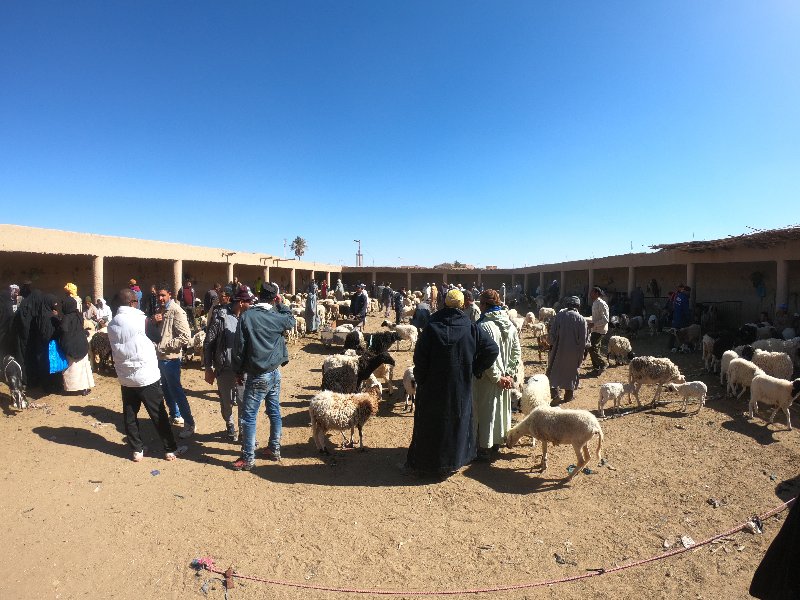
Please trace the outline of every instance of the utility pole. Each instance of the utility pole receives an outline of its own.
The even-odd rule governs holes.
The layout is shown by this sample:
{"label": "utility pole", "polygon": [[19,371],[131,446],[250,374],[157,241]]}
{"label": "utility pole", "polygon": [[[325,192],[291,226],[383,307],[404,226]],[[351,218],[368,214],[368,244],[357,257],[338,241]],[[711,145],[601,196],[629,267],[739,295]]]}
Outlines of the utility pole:
{"label": "utility pole", "polygon": [[363,265],[363,255],[361,251],[361,240],[353,240],[354,242],[358,243],[358,250],[356,256],[356,266],[358,267],[362,267]]}
{"label": "utility pole", "polygon": [[283,253],[283,257],[285,260],[286,256],[287,240],[288,239],[284,238],[283,243],[284,248]]}

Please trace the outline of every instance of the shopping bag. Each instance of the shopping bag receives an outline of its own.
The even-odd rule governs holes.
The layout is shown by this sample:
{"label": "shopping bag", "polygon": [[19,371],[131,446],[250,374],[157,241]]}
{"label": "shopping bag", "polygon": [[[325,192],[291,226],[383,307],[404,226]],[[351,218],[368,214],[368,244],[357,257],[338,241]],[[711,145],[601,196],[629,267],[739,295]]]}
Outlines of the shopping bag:
{"label": "shopping bag", "polygon": [[66,357],[58,344],[56,340],[50,340],[48,347],[49,363],[49,369],[50,375],[64,371],[68,367],[68,363]]}

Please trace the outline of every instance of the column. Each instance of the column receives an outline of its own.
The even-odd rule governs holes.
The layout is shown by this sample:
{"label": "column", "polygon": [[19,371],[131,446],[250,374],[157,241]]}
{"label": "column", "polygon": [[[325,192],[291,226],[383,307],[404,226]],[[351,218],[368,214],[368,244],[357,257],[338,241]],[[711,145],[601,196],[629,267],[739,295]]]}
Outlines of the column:
{"label": "column", "polygon": [[[407,291],[411,291],[411,281],[412,279],[411,274],[411,270],[407,271],[407,276],[406,289]],[[374,277],[373,280],[374,282]]]}
{"label": "column", "polygon": [[310,275],[310,281],[315,281],[316,274],[315,270],[311,270]]}
{"label": "column", "polygon": [[529,276],[528,278],[528,273],[525,273],[523,277],[523,291],[526,295],[528,292],[528,282]]}
{"label": "column", "polygon": [[182,273],[183,269],[182,264],[182,259],[173,260],[173,293],[176,298],[182,287]]}
{"label": "column", "polygon": [[442,275],[442,282],[445,284],[449,283],[448,282],[448,276],[447,272],[443,272]]}
{"label": "column", "polygon": [[[478,271],[477,278],[477,283],[478,287],[480,287],[482,283],[482,271]],[[476,300],[477,302],[477,299]]]}
{"label": "column", "polygon": [[635,286],[635,267],[629,265],[628,270],[628,280],[627,291],[629,298]]}
{"label": "column", "polygon": [[290,293],[295,295],[296,291],[296,285],[295,287],[296,277],[295,279],[296,272],[295,268],[291,268],[290,271]]}
{"label": "column", "polygon": [[545,285],[545,274],[543,271],[539,273],[539,287],[542,294],[544,294],[546,290]]}
{"label": "column", "polygon": [[377,271],[372,271],[372,281],[378,283],[377,280]]}
{"label": "column", "polygon": [[775,308],[781,304],[788,304],[788,261],[784,259],[777,260],[776,279],[776,287]]}
{"label": "column", "polygon": [[329,291],[331,287],[331,273],[330,270],[327,274],[327,284]]}
{"label": "column", "polygon": [[270,267],[266,266],[263,269],[263,276],[262,278],[264,283],[268,282],[270,281],[269,276],[270,278]]}
{"label": "column", "polygon": [[104,289],[104,273],[103,269],[104,263],[104,256],[95,256],[93,259],[92,269],[93,281],[93,298],[105,298],[103,291]]}
{"label": "column", "polygon": [[589,267],[588,272],[588,291],[591,291],[595,284],[594,283],[595,278],[594,275],[594,269]]}
{"label": "column", "polygon": [[[227,278],[228,282],[232,282],[234,278],[234,263],[229,262],[227,265]],[[236,291],[236,290],[232,291],[235,295]]]}
{"label": "column", "polygon": [[560,273],[560,278],[559,282],[560,290],[560,296],[562,297],[566,295],[567,294],[566,283],[566,273],[563,269]]}
{"label": "column", "polygon": [[509,291],[514,288],[515,282],[515,275],[516,274],[512,273],[510,275],[510,286]]}
{"label": "column", "polygon": [[695,277],[695,263],[691,262],[686,264],[686,285],[690,286],[691,290],[690,299],[693,304],[696,300]]}

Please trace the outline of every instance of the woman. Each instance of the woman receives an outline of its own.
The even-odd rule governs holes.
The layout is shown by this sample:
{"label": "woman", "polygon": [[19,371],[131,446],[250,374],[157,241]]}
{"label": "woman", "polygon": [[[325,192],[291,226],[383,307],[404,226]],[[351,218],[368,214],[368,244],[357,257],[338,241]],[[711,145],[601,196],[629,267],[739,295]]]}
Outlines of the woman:
{"label": "woman", "polygon": [[317,286],[313,279],[307,287],[307,294],[304,317],[305,315],[307,333],[316,333],[319,328],[320,323],[317,311]]}
{"label": "woman", "polygon": [[68,367],[63,373],[64,391],[69,392],[80,392],[84,395],[88,395],[90,390],[95,385],[88,356],[88,344],[86,333],[83,328],[83,316],[78,312],[78,308],[74,298],[70,297],[63,302],[63,317],[59,325],[58,340],[60,346],[67,359]]}
{"label": "woman", "polygon": [[518,332],[508,316],[507,311],[502,309],[500,296],[496,290],[488,289],[481,294],[479,304],[482,315],[477,325],[485,331],[497,345],[500,351],[492,365],[483,372],[482,377],[473,381],[472,393],[478,460],[487,460],[495,457],[511,426],[511,392],[521,356],[521,349]]}
{"label": "woman", "polygon": [[103,322],[106,326],[112,320],[113,316],[111,309],[106,302],[104,298],[98,298],[96,301],[96,307],[99,316],[99,320]]}
{"label": "woman", "polygon": [[56,297],[51,294],[47,294],[42,297],[41,303],[36,304],[32,321],[30,345],[32,341],[32,349],[35,354],[35,369],[42,388],[45,393],[54,393],[60,389],[61,381],[60,373],[50,373],[49,348],[50,341],[56,338],[58,325],[58,303]]}

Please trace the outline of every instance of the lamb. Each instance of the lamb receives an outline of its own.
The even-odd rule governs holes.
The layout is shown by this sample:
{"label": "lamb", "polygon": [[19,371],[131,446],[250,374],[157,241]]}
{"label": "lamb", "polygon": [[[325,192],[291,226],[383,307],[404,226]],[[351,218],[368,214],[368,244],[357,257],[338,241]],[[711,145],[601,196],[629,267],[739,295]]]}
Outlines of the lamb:
{"label": "lamb", "polygon": [[549,378],[543,374],[538,374],[530,377],[522,389],[522,395],[520,403],[520,408],[523,414],[527,415],[535,408],[539,406],[550,406],[551,396]]}
{"label": "lamb", "polygon": [[704,407],[707,394],[707,388],[706,384],[700,381],[692,381],[681,384],[670,383],[665,386],[665,390],[678,393],[683,399],[683,404],[681,410],[685,411],[687,407],[688,398],[697,398],[699,401],[698,413]]}
{"label": "lamb", "polygon": [[376,354],[371,352],[366,352],[359,356],[353,350],[349,350],[344,354],[327,357],[323,363],[322,389],[343,393],[357,393],[360,384],[364,381],[382,364],[396,365],[394,359],[387,353]]}
{"label": "lamb", "polygon": [[650,314],[647,322],[651,337],[656,335],[658,331],[658,317],[654,314]]}
{"label": "lamb", "polygon": [[415,399],[417,386],[412,365],[405,370],[403,377],[403,385],[405,393],[405,402],[403,412],[409,412],[413,413],[415,408]]}
{"label": "lamb", "polygon": [[790,356],[784,352],[771,352],[755,349],[751,361],[768,375],[780,379],[791,380],[794,369],[794,365]]}
{"label": "lamb", "polygon": [[636,357],[631,360],[629,367],[629,383],[634,385],[632,391],[637,400],[637,405],[641,406],[639,392],[643,384],[656,384],[656,391],[651,405],[654,407],[660,395],[662,384],[671,383],[685,383],[685,378],[680,372],[677,366],[668,359],[649,356]]}
{"label": "lamb", "polygon": [[555,309],[551,308],[543,307],[539,309],[538,316],[539,320],[548,324],[556,315]]}
{"label": "lamb", "polygon": [[603,433],[598,420],[590,411],[579,409],[565,409],[547,406],[537,406],[519,423],[508,432],[506,442],[507,448],[512,448],[522,436],[529,435],[533,440],[534,449],[537,439],[542,442],[542,458],[540,467],[543,472],[547,467],[547,445],[571,444],[575,450],[577,465],[566,477],[568,481],[578,474],[589,461],[591,457],[588,446],[594,435],[598,435],[597,458],[602,460]]}
{"label": "lamb", "polygon": [[611,336],[608,341],[608,357],[609,361],[613,359],[616,365],[623,364],[635,357],[630,342],[627,338],[620,336]]}
{"label": "lamb", "polygon": [[372,373],[371,377],[375,377],[378,381],[382,380],[386,383],[390,398],[394,390],[392,383],[394,368],[393,364],[384,363],[379,365]]}
{"label": "lamb", "polygon": [[632,383],[612,383],[601,384],[599,388],[599,393],[598,410],[601,418],[605,417],[604,411],[604,407],[609,401],[613,401],[613,407],[618,412],[620,407],[622,396],[627,393],[630,398],[630,393],[634,391]]}
{"label": "lamb", "polygon": [[392,331],[396,331],[399,336],[397,343],[397,349],[399,352],[399,340],[407,340],[410,342],[409,351],[415,346],[418,335],[418,331],[416,327],[412,325],[402,324],[394,324],[385,319],[380,326],[387,327]]}
{"label": "lamb", "polygon": [[2,361],[2,369],[3,379],[9,388],[15,407],[19,409],[24,409],[28,407],[28,402],[25,393],[25,386],[23,382],[23,375],[21,366],[12,355],[6,355]]}
{"label": "lamb", "polygon": [[[317,394],[310,400],[309,413],[311,418],[312,436],[319,452],[323,454],[329,454],[326,444],[325,434],[328,430],[337,429],[342,433],[343,439],[342,447],[354,447],[354,429],[358,429],[360,450],[364,452],[363,437],[363,427],[370,418],[377,413],[381,392],[380,384],[374,381],[367,388],[364,392],[347,394],[330,391],[324,391]],[[350,428],[350,443],[345,443],[344,429]]]}
{"label": "lamb", "polygon": [[527,312],[524,318],[524,326],[532,329],[537,322],[536,317],[533,312]]}
{"label": "lamb", "polygon": [[713,349],[716,339],[706,333],[702,339],[702,358],[704,365],[705,372],[711,372],[713,361]]}
{"label": "lamb", "polygon": [[[759,374],[763,374],[762,370],[750,361],[744,358],[734,358],[730,363],[727,372],[727,377],[726,396],[730,393],[736,395],[737,400],[741,398],[745,391],[749,388],[754,377]],[[742,386],[740,393],[736,394],[736,386]]]}
{"label": "lamb", "polygon": [[539,358],[539,362],[542,362],[542,354],[545,354],[547,356],[552,346],[550,342],[549,337],[547,333],[543,333],[537,337],[537,349]]}
{"label": "lamb", "polygon": [[774,407],[769,420],[770,424],[774,422],[774,418],[778,410],[782,410],[786,417],[788,429],[792,430],[789,408],[800,394],[800,379],[788,381],[760,373],[755,376],[751,383],[751,396],[749,404],[749,417],[753,418],[754,412],[758,410],[758,402]]}

